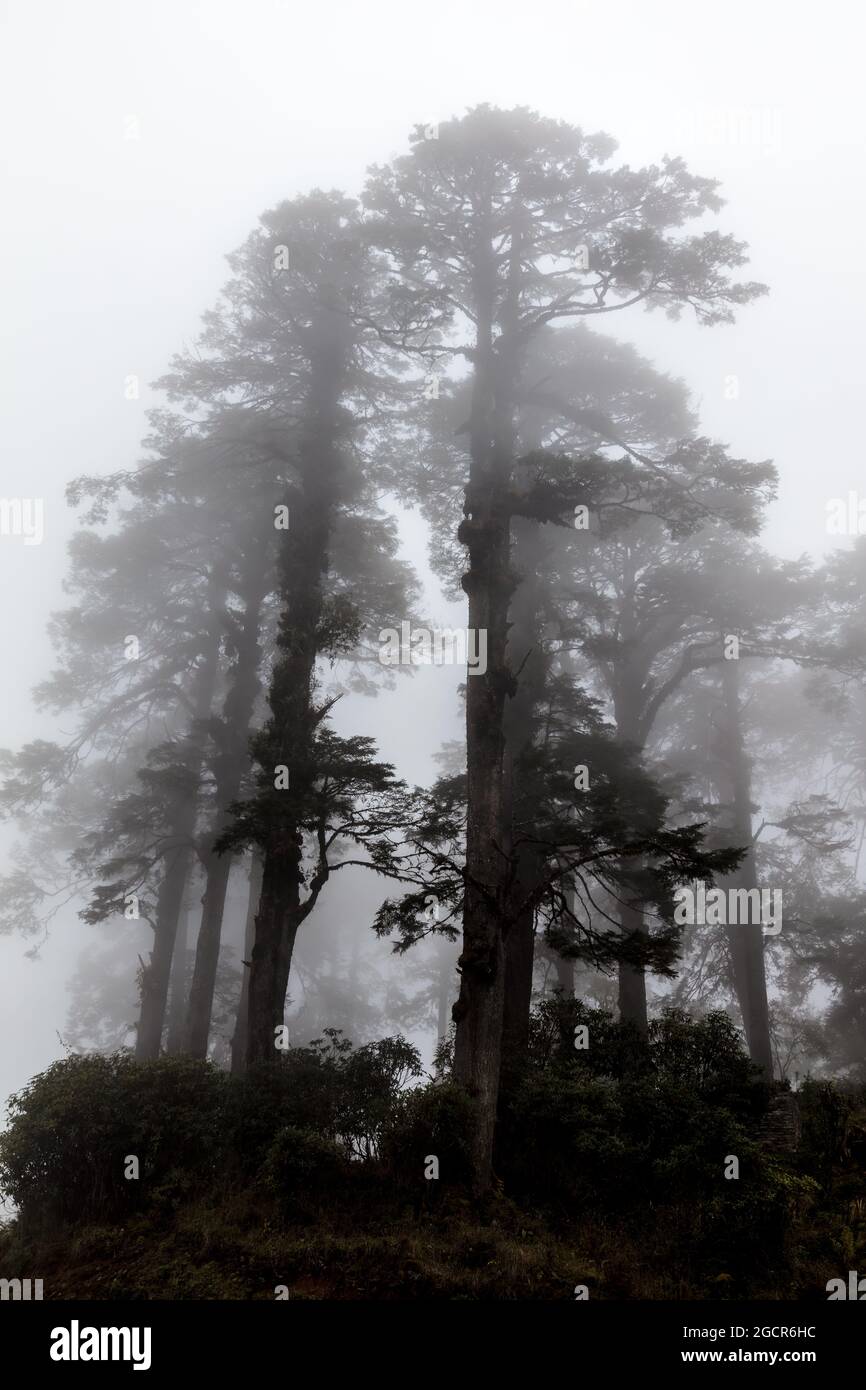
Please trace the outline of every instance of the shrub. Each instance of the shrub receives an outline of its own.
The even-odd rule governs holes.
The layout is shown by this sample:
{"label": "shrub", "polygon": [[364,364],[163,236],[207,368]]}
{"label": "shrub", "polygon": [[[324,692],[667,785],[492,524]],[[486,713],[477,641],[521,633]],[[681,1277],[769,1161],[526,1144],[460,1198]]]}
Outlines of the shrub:
{"label": "shrub", "polygon": [[312,1132],[342,1145],[350,1157],[374,1157],[383,1130],[394,1110],[407,1079],[421,1074],[420,1056],[416,1048],[400,1037],[387,1038],[357,1049],[335,1029],[327,1029],[324,1036],[306,1047],[289,1050],[277,1066],[265,1065],[251,1072],[234,1090],[232,1102],[233,1147],[241,1155],[245,1171],[256,1171],[264,1160],[277,1133],[285,1128]]}
{"label": "shrub", "polygon": [[342,1151],[336,1144],[314,1133],[287,1126],[279,1131],[272,1142],[262,1169],[263,1186],[272,1193],[282,1217],[287,1220],[313,1216],[326,1201],[339,1195],[349,1175],[347,1161]]}
{"label": "shrub", "polygon": [[[542,1001],[532,1009],[530,1018],[528,1059],[531,1069],[542,1070],[565,1063],[580,1066],[584,1071],[596,1076],[621,1077],[645,1070],[649,1064],[647,1045],[632,1024],[617,1023],[605,1009],[587,1007],[580,999],[556,996]],[[579,1025],[588,1028],[589,1047],[578,1051],[575,1047],[575,1030]]]}
{"label": "shrub", "polygon": [[[742,1164],[758,1162],[757,1126],[766,1108],[767,1088],[756,1083],[756,1071],[743,1051],[738,1034],[725,1014],[713,1014],[697,1022],[674,1010],[652,1024],[646,1043],[601,1010],[589,1010],[575,1000],[548,1001],[534,1011],[529,1064],[502,1102],[498,1140],[498,1166],[514,1194],[576,1213],[589,1203],[611,1214],[625,1214],[657,1204],[717,1199],[724,1202],[733,1185],[722,1178],[726,1154],[737,1154]],[[589,1048],[574,1048],[574,1027],[583,1023],[589,1028]]]}
{"label": "shrub", "polygon": [[340,1135],[349,1152],[356,1157],[371,1157],[378,1153],[384,1131],[399,1108],[401,1096],[408,1081],[422,1075],[420,1055],[415,1047],[400,1037],[384,1039],[367,1045],[341,1059],[341,1086],[337,1120]]}
{"label": "shrub", "polygon": [[622,1134],[624,1123],[617,1083],[593,1076],[583,1069],[562,1064],[527,1074],[501,1107],[497,1141],[496,1165],[512,1196],[554,1207],[576,1209],[591,1201],[595,1206],[602,1198],[612,1206],[617,1194],[633,1187],[639,1173],[640,1155]]}
{"label": "shrub", "polygon": [[[224,1108],[228,1078],[210,1064],[178,1056],[138,1064],[127,1052],[110,1055],[74,1056],[55,1063],[9,1100],[10,1128],[0,1136],[0,1188],[16,1203],[25,1222],[36,1215],[49,1220],[113,1218],[140,1205],[158,1185],[164,1190],[180,1172],[198,1185],[210,1183],[217,1170],[224,1146]],[[136,1182],[123,1176],[127,1155],[138,1157],[140,1177]]]}
{"label": "shrub", "polygon": [[[287,1184],[294,1162],[300,1175],[314,1151],[322,1160],[338,1147],[348,1157],[372,1156],[398,1105],[402,1086],[421,1071],[418,1050],[401,1038],[388,1038],[356,1050],[334,1029],[324,1038],[287,1054],[279,1065],[263,1067],[238,1080],[207,1063],[177,1056],[139,1064],[129,1053],[69,1057],[50,1066],[9,1102],[11,1126],[0,1138],[0,1189],[14,1201],[25,1223],[39,1217],[46,1222],[118,1219],[146,1205],[171,1210],[215,1188],[215,1178],[252,1177],[265,1165],[272,1181],[281,1162]],[[127,1179],[123,1172],[128,1154],[138,1158],[140,1179]]]}
{"label": "shrub", "polygon": [[[408,1186],[424,1183],[424,1164],[428,1156],[435,1155],[439,1162],[440,1182],[447,1186],[467,1184],[470,1177],[470,1151],[469,1138],[473,1104],[464,1090],[451,1081],[436,1081],[403,1095],[391,1121],[383,1133],[381,1143],[382,1159],[399,1183]],[[419,1191],[438,1188],[437,1184],[426,1183]]]}
{"label": "shrub", "polygon": [[250,1070],[245,1077],[234,1079],[231,1089],[228,1122],[228,1141],[238,1167],[246,1176],[256,1173],[265,1161],[277,1134],[286,1128],[314,1133],[332,1139],[336,1138],[340,1075],[311,1049],[291,1049],[276,1066],[266,1064]]}
{"label": "shrub", "polygon": [[800,1087],[797,1098],[799,1103],[801,1122],[801,1158],[811,1174],[827,1189],[832,1188],[834,1168],[848,1158],[848,1143],[855,1097],[834,1082],[807,1078]]}

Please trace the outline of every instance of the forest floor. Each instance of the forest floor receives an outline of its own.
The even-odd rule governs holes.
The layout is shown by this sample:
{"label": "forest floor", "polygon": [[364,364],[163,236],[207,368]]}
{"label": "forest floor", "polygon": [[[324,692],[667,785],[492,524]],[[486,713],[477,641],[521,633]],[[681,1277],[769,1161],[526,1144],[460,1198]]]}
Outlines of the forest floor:
{"label": "forest floor", "polygon": [[[826,1299],[826,1281],[839,1274],[838,1261],[826,1248],[826,1217],[795,1232],[796,1255],[783,1266],[760,1275],[691,1259],[677,1232],[677,1212],[669,1211],[642,1236],[634,1229],[588,1218],[576,1229],[556,1230],[539,1217],[522,1212],[506,1199],[494,1200],[480,1217],[468,1207],[351,1224],[333,1219],[287,1226],[275,1220],[254,1196],[238,1194],[221,1207],[196,1204],[156,1221],[150,1213],[118,1226],[88,1226],[26,1240],[13,1223],[0,1231],[0,1267],[43,1279],[46,1299],[149,1300],[153,1299],[458,1300],[574,1301],[578,1297],[607,1300]],[[856,1245],[866,1256],[866,1231],[850,1237],[852,1261]]]}
{"label": "forest floor", "polygon": [[472,1101],[448,1079],[404,1091],[396,1083],[406,1044],[393,1039],[353,1052],[343,1046],[296,1050],[284,1064],[238,1079],[194,1059],[169,1057],[141,1065],[125,1054],[74,1056],[55,1063],[12,1102],[10,1127],[0,1135],[0,1180],[19,1215],[0,1226],[0,1278],[42,1279],[45,1299],[456,1301],[826,1300],[829,1282],[866,1268],[866,1088],[806,1080],[796,1093],[757,1082],[730,1021],[720,1014],[696,1021],[674,1014],[658,1022],[649,1044],[632,1057],[633,1040],[615,1025],[596,1018],[595,1072],[573,1053],[545,1062],[542,1048],[502,1106],[494,1188],[482,1202],[472,1201],[466,1125]]}

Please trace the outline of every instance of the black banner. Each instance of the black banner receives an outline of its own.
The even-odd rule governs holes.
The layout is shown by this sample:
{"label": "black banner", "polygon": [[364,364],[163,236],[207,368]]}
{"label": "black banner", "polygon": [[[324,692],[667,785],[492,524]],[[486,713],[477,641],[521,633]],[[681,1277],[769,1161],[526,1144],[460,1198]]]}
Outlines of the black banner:
{"label": "black banner", "polygon": [[[677,1367],[732,1366],[797,1367],[827,1375],[850,1363],[862,1347],[864,1314],[839,1302],[787,1303],[512,1303],[410,1304],[277,1300],[272,1303],[122,1303],[6,1302],[0,1306],[7,1355],[15,1353],[23,1369],[49,1373],[51,1379],[128,1375],[141,1378],[193,1372],[225,1382],[227,1376],[295,1375],[302,1357],[305,1379],[316,1372],[316,1361],[330,1377],[341,1363],[357,1374],[388,1365],[414,1376],[417,1352],[422,1351],[425,1381],[438,1363],[452,1376],[457,1362],[512,1354],[518,1332],[524,1356],[545,1365],[551,1352],[568,1350],[576,1373],[614,1373],[630,1368],[663,1375]],[[298,1334],[313,1340],[298,1343]]]}

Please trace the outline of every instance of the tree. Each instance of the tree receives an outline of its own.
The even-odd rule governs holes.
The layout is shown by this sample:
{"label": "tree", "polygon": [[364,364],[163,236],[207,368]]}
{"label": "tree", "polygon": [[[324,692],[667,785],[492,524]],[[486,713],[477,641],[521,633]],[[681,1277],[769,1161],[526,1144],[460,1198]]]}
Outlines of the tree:
{"label": "tree", "polygon": [[[339,740],[325,728],[330,704],[317,698],[317,662],[351,656],[368,626],[368,616],[333,577],[332,549],[359,514],[369,530],[370,486],[362,466],[360,437],[366,411],[379,410],[386,388],[383,360],[407,338],[424,337],[430,311],[416,295],[383,295],[377,255],[363,242],[353,202],[338,194],[316,193],[276,208],[230,262],[235,273],[217,310],[208,316],[200,352],[178,360],[165,382],[174,397],[205,402],[212,412],[223,410],[227,399],[254,419],[281,490],[279,512],[289,525],[279,527],[276,587],[279,613],[268,699],[270,714],[251,745],[257,766],[255,793],[227,809],[234,818],[216,839],[218,853],[249,845],[261,852],[263,873],[248,987],[248,1063],[274,1059],[275,1028],[281,1024],[294,939],[300,924],[310,914],[331,871],[331,817],[358,842],[377,838],[366,812],[353,822],[348,797],[387,798],[393,781],[390,770],[373,760],[369,740]],[[388,605],[407,598],[407,572],[385,551],[394,575],[386,586],[377,578]],[[315,834],[318,851],[304,896],[303,834]],[[205,944],[205,974],[212,972],[213,946]],[[270,508],[259,525],[274,530],[274,511]]]}
{"label": "tree", "polygon": [[515,395],[527,345],[545,324],[622,309],[638,303],[675,313],[689,305],[704,323],[731,320],[733,306],[752,300],[762,287],[732,282],[729,273],[745,261],[742,245],[716,232],[678,238],[673,229],[720,206],[714,182],[690,175],[680,159],[639,171],[604,168],[616,146],[606,135],[591,136],[523,109],[505,112],[479,107],[461,119],[441,124],[433,141],[416,132],[412,153],[371,174],[364,200],[405,284],[433,286],[447,298],[462,333],[454,347],[471,364],[472,396],[469,430],[471,460],[459,538],[469,553],[463,584],[469,602],[468,627],[487,634],[488,670],[469,679],[467,691],[467,890],[455,1063],[457,1075],[478,1102],[473,1151],[477,1188],[489,1186],[500,1062],[504,983],[504,945],[511,919],[507,898],[511,834],[505,751],[505,708],[520,680],[508,650],[509,608],[518,582],[511,565],[511,518],[520,511],[515,486]]}

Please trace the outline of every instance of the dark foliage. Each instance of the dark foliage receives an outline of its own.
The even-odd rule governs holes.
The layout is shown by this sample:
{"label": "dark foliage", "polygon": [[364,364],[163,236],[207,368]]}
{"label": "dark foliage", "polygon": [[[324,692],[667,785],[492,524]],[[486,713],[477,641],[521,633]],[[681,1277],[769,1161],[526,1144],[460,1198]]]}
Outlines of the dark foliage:
{"label": "dark foliage", "polygon": [[[857,1098],[823,1082],[802,1089],[803,1140],[799,1156],[785,1158],[766,1146],[769,1087],[759,1081],[726,1014],[696,1020],[672,1009],[653,1024],[647,1041],[603,1011],[558,996],[533,1010],[529,1058],[502,1095],[493,1204],[470,1220],[472,1102],[447,1074],[419,1086],[419,1056],[401,1037],[356,1048],[336,1030],[241,1079],[187,1058],[139,1064],[126,1055],[71,1057],[50,1067],[10,1102],[10,1128],[0,1138],[0,1184],[19,1212],[3,1239],[36,1248],[59,1237],[87,1249],[113,1226],[143,1233],[142,1251],[167,1240],[178,1262],[176,1296],[236,1296],[238,1246],[257,1230],[280,1232],[298,1280],[319,1268],[351,1297],[367,1293],[331,1267],[331,1253],[352,1232],[352,1255],[368,1280],[366,1241],[381,1240],[389,1278],[428,1293],[464,1287],[468,1297],[494,1296],[496,1270],[505,1296],[558,1295],[561,1273],[528,1273],[549,1259],[595,1284],[605,1297],[648,1296],[648,1282],[677,1280],[702,1297],[796,1286],[807,1258],[813,1266],[857,1247],[851,1205],[853,1151],[862,1140]],[[219,1294],[200,1292],[170,1234],[179,1226],[206,1243]],[[597,1247],[641,1250],[646,1270],[628,1272],[611,1252],[596,1266],[586,1253],[587,1231]],[[140,1159],[140,1179],[125,1179],[123,1166],[131,1153]],[[724,1176],[730,1157],[739,1159],[739,1178]],[[309,1232],[302,1248],[292,1244],[299,1227]],[[430,1158],[438,1160],[438,1178],[429,1177]]]}

